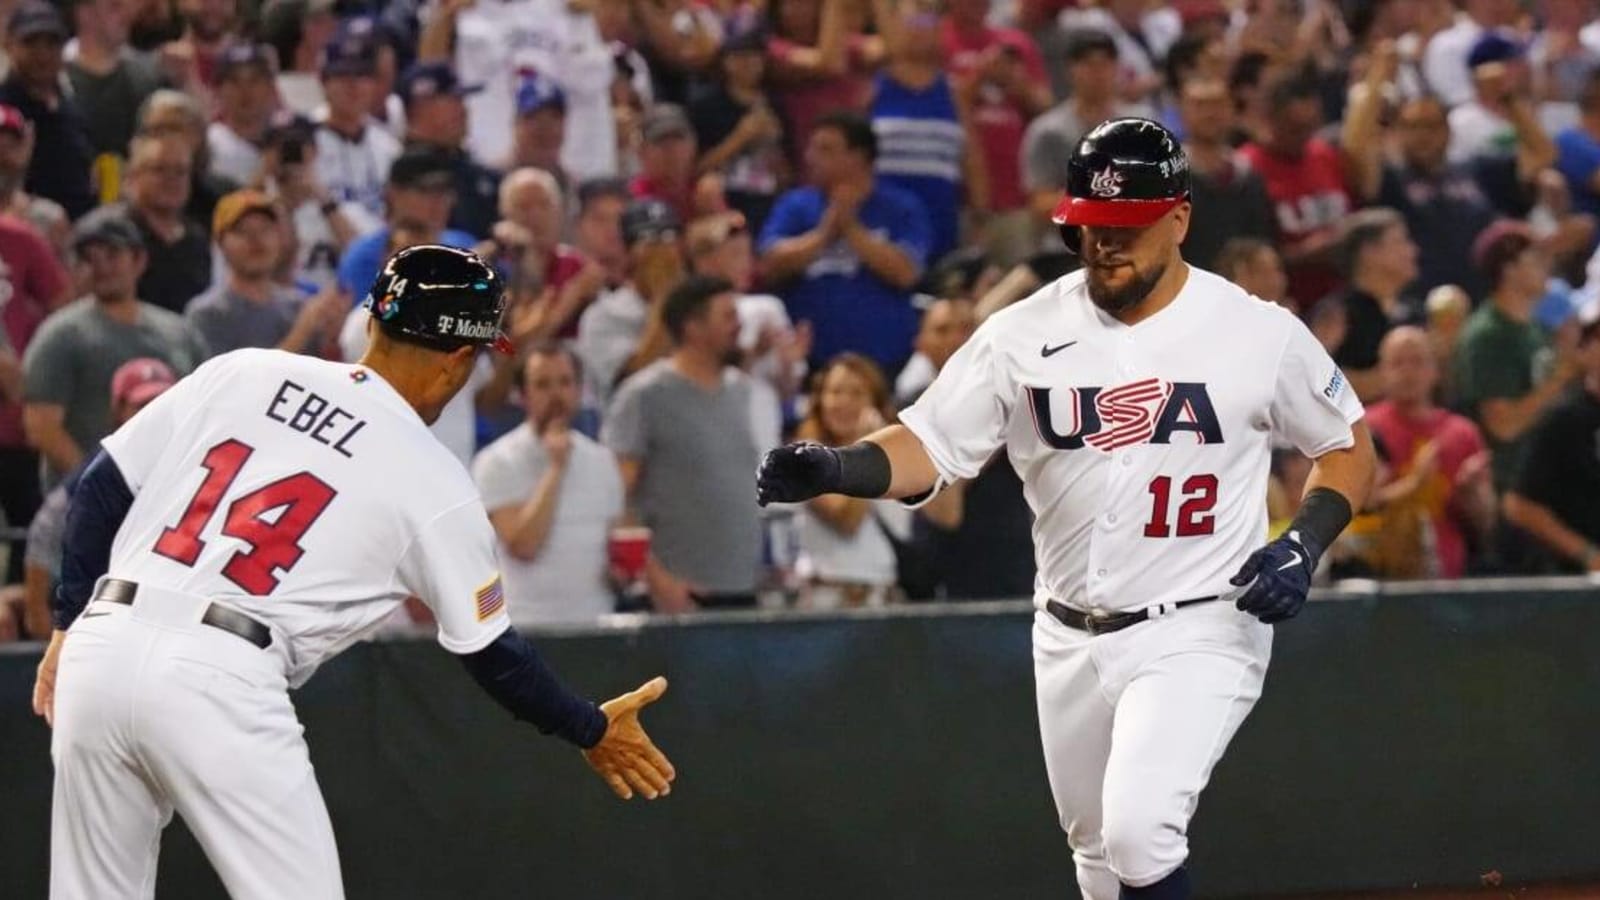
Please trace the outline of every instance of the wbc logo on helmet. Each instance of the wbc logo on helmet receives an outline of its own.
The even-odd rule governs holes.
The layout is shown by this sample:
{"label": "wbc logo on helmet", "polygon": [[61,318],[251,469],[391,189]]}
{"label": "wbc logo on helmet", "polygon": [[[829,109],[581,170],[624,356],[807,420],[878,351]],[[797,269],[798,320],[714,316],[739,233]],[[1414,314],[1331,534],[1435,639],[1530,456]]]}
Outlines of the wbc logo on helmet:
{"label": "wbc logo on helmet", "polygon": [[1093,176],[1090,183],[1090,191],[1097,196],[1109,198],[1118,196],[1122,190],[1123,175],[1115,171],[1113,167],[1109,165]]}

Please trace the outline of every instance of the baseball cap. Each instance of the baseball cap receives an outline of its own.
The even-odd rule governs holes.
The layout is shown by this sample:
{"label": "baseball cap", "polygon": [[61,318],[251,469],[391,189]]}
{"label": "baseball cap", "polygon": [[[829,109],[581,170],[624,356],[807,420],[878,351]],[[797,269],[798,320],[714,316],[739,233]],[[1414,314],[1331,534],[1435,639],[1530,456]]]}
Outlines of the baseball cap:
{"label": "baseball cap", "polygon": [[482,85],[468,86],[461,83],[452,66],[446,62],[425,62],[412,65],[403,75],[398,86],[397,92],[407,106],[428,98],[446,95],[461,97],[482,90]]}
{"label": "baseball cap", "polygon": [[106,206],[91,211],[78,220],[72,231],[72,247],[75,252],[80,252],[87,246],[93,244],[104,244],[139,250],[145,249],[145,242],[137,226],[122,207]]}
{"label": "baseball cap", "polygon": [[9,18],[7,25],[7,35],[13,38],[24,39],[43,34],[51,34],[63,40],[67,38],[69,32],[63,18],[53,5],[42,0],[29,0],[16,9]]}
{"label": "baseball cap", "polygon": [[219,236],[233,227],[246,216],[253,213],[265,213],[277,221],[279,212],[271,197],[258,190],[252,189],[240,189],[223,196],[216,205],[213,217],[213,236]]}
{"label": "baseball cap", "polygon": [[681,106],[671,103],[657,103],[644,113],[641,123],[641,132],[644,140],[651,143],[677,136],[691,136],[692,130],[686,113]]}
{"label": "baseball cap", "polygon": [[1504,62],[1522,58],[1525,50],[1522,44],[1500,33],[1491,31],[1484,33],[1472,47],[1467,58],[1468,69],[1473,69],[1486,64]]}
{"label": "baseball cap", "polygon": [[406,149],[392,162],[387,183],[397,187],[421,190],[440,190],[452,188],[455,184],[454,161],[448,154],[430,147],[421,146]]}
{"label": "baseball cap", "polygon": [[162,360],[151,357],[140,357],[125,362],[115,370],[111,382],[111,403],[141,404],[149,402],[175,384],[177,379],[172,369]]}
{"label": "baseball cap", "polygon": [[526,116],[547,108],[555,108],[564,112],[567,108],[567,99],[562,89],[553,79],[530,70],[522,73],[519,83],[516,98],[517,116]]}
{"label": "baseball cap", "polygon": [[621,219],[621,229],[625,244],[630,246],[645,240],[675,240],[682,227],[679,218],[669,205],[657,198],[635,199],[625,210]]}
{"label": "baseball cap", "polygon": [[324,77],[343,76],[368,76],[376,73],[378,64],[378,44],[370,26],[356,30],[342,24],[324,49],[321,64],[321,73]]}
{"label": "baseball cap", "polygon": [[219,54],[215,66],[215,77],[219,82],[227,79],[237,72],[247,68],[255,68],[269,76],[273,75],[276,67],[274,55],[270,48],[265,45],[241,42],[230,44]]}
{"label": "baseball cap", "polygon": [[28,121],[18,108],[0,103],[0,132],[9,132],[20,136],[26,133],[28,126]]}

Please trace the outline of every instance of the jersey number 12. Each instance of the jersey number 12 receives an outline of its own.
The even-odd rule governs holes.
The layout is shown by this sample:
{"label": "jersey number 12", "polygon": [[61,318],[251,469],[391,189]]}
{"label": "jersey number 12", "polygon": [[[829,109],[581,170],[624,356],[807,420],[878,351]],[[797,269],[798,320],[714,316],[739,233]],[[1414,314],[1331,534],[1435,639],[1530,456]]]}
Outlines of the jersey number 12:
{"label": "jersey number 12", "polygon": [[[1211,474],[1199,474],[1185,479],[1182,485],[1184,500],[1177,511],[1176,536],[1184,537],[1214,534],[1215,516],[1211,512],[1216,503],[1217,477]],[[1152,515],[1144,530],[1144,536],[1154,538],[1165,538],[1172,535],[1172,529],[1168,522],[1172,488],[1172,477],[1158,475],[1150,484],[1148,489],[1152,496]]]}
{"label": "jersey number 12", "polygon": [[[228,505],[221,533],[246,543],[249,551],[236,551],[223,566],[222,574],[252,596],[268,596],[279,584],[278,570],[287,573],[305,553],[299,541],[336,495],[335,489],[304,470],[273,482],[240,497]],[[206,546],[199,536],[255,449],[232,438],[212,447],[201,461],[207,475],[175,526],[165,528],[153,551],[192,568]],[[268,521],[264,514],[282,508],[276,519]]]}

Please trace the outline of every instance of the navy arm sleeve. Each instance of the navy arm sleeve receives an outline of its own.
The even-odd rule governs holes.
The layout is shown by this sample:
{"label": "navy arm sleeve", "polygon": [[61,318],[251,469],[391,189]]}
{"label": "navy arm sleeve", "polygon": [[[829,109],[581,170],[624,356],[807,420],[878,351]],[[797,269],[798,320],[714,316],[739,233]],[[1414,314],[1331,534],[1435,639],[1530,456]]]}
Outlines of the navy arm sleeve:
{"label": "navy arm sleeve", "polygon": [[107,571],[113,541],[135,497],[113,459],[101,449],[84,469],[71,496],[62,541],[61,577],[52,606],[52,623],[60,631],[68,628],[88,603],[96,582]]}
{"label": "navy arm sleeve", "polygon": [[484,690],[517,718],[534,724],[543,734],[555,734],[584,749],[594,747],[605,734],[609,723],[605,715],[594,703],[574,695],[547,666],[532,644],[510,627],[479,651],[459,656],[466,669]]}

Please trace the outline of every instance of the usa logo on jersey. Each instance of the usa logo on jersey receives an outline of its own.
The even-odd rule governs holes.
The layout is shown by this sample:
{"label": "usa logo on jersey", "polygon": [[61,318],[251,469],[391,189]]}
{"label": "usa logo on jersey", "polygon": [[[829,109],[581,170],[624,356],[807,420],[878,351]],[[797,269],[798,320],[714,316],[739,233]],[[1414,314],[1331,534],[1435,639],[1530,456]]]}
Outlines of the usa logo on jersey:
{"label": "usa logo on jersey", "polygon": [[[1169,444],[1178,431],[1192,434],[1196,444],[1219,444],[1225,440],[1205,383],[1171,381],[1149,378],[1109,388],[1094,386],[1068,388],[1053,405],[1053,388],[1029,387],[1027,392],[1036,432],[1043,443],[1057,450],[1076,450],[1088,446],[1106,453],[1139,443]],[[1066,410],[1059,409],[1064,398]]]}

